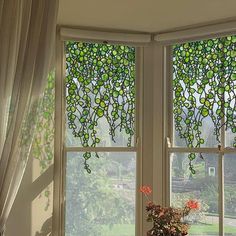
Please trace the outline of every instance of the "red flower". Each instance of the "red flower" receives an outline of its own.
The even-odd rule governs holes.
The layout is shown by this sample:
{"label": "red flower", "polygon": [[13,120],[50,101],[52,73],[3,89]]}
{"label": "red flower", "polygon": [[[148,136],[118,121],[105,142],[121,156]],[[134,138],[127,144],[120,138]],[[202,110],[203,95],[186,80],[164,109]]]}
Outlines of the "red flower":
{"label": "red flower", "polygon": [[198,201],[194,200],[190,200],[186,203],[186,207],[187,207],[191,209],[198,210],[200,209],[200,203]]}
{"label": "red flower", "polygon": [[140,192],[141,192],[147,195],[151,194],[152,190],[150,187],[151,186],[143,186],[141,187],[140,188]]}

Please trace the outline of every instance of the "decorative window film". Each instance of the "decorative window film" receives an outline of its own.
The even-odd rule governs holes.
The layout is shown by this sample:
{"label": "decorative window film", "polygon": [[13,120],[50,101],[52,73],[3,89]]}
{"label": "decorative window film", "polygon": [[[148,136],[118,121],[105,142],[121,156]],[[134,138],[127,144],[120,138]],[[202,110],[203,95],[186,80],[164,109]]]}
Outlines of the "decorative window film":
{"label": "decorative window film", "polygon": [[[91,43],[72,42],[68,41],[66,45],[66,108],[68,128],[67,133],[67,145],[87,147],[108,146],[133,146],[134,142],[135,120],[135,48],[126,46]],[[91,157],[91,153],[87,152],[83,155],[85,162],[85,167],[89,173],[90,169],[87,160]],[[97,158],[100,155],[96,154]]]}
{"label": "decorative window film", "polygon": [[[221,128],[225,128],[228,133],[236,133],[236,96],[235,92],[236,86],[236,36],[230,36],[221,38],[199,41],[173,46],[173,78],[174,98],[173,107],[175,128],[178,138],[175,144],[178,145],[178,142],[189,147],[216,146],[222,146],[221,133]],[[189,153],[190,169],[194,174],[194,169],[191,163],[195,158],[197,154]],[[229,143],[236,148],[236,135]]]}

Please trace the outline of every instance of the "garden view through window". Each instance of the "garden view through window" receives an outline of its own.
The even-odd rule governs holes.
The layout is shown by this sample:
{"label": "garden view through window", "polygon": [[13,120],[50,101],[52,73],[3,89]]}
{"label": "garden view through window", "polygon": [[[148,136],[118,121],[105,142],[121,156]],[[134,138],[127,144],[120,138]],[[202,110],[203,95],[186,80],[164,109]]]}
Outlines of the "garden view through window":
{"label": "garden view through window", "polygon": [[173,102],[172,106],[173,112],[173,120],[172,118],[173,130],[171,140],[173,144],[169,148],[169,153],[171,172],[171,205],[179,207],[188,199],[197,199],[201,204],[201,211],[186,219],[191,223],[190,236],[217,235],[226,235],[224,236],[236,235],[236,140],[236,36],[224,37],[180,44],[173,46],[173,74],[172,78],[173,94]]}
{"label": "garden view through window", "polygon": [[135,56],[135,48],[129,46],[65,41],[65,57],[66,61],[65,82],[66,87],[65,98],[65,121],[66,125],[65,140],[66,165],[65,190],[65,236],[135,236],[136,160],[135,128],[136,112],[136,95]]}

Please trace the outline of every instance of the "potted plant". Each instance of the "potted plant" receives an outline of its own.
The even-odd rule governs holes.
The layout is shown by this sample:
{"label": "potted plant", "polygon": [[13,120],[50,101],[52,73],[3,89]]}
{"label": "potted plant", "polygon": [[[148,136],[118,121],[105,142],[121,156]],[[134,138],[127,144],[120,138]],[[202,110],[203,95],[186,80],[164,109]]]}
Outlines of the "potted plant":
{"label": "potted plant", "polygon": [[147,214],[147,221],[153,223],[152,228],[147,232],[147,236],[183,236],[188,235],[188,231],[191,226],[185,221],[185,217],[193,211],[200,210],[200,203],[196,200],[188,200],[183,208],[165,207],[156,204],[149,200],[148,195],[150,195],[152,191],[149,186],[141,186],[140,191],[144,194],[148,201],[146,208]]}

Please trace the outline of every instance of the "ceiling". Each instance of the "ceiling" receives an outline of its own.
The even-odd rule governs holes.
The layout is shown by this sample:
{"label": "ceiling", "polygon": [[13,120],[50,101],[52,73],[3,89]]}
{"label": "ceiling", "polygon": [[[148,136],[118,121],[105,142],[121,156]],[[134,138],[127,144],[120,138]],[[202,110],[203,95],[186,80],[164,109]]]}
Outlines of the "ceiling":
{"label": "ceiling", "polygon": [[145,32],[159,32],[168,31],[177,28],[191,25],[208,23],[225,19],[236,18],[236,0],[59,0],[59,9],[58,24],[72,26],[98,28],[106,29],[123,30]]}

